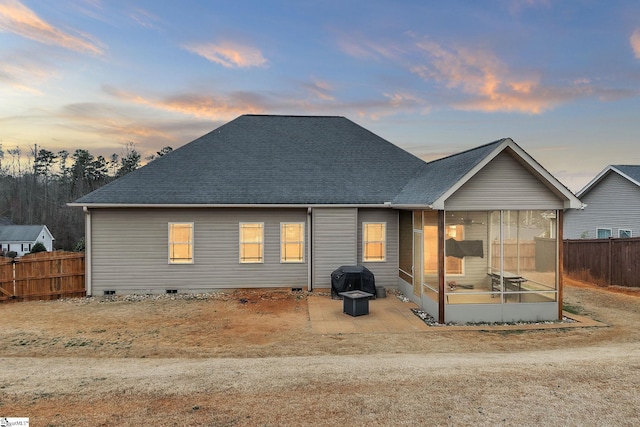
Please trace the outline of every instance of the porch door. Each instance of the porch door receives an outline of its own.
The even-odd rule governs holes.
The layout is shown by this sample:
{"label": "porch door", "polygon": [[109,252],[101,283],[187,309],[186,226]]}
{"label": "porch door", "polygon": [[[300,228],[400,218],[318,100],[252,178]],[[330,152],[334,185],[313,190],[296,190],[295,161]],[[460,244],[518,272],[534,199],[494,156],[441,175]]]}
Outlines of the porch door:
{"label": "porch door", "polygon": [[414,229],[413,236],[413,292],[415,296],[421,296],[421,290],[423,279],[424,270],[423,265],[423,233]]}

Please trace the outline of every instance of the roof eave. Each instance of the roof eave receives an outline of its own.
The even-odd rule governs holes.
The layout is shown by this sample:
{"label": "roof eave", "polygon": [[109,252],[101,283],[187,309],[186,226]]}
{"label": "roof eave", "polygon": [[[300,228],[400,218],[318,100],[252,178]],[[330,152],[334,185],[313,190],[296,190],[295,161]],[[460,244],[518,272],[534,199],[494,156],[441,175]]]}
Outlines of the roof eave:
{"label": "roof eave", "polygon": [[343,204],[332,204],[328,203],[322,204],[307,203],[285,204],[280,203],[278,204],[137,204],[131,203],[127,204],[105,203],[67,203],[68,207],[99,208],[190,208],[310,208],[338,208],[342,207],[375,208],[392,208],[391,202],[369,204]]}

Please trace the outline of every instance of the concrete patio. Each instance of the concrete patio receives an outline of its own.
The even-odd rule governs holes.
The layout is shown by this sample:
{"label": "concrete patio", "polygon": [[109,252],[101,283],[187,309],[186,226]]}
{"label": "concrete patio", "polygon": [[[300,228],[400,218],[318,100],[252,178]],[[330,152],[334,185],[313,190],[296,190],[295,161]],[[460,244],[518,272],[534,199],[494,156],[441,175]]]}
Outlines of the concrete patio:
{"label": "concrete patio", "polygon": [[430,328],[410,310],[417,307],[415,303],[402,301],[395,296],[390,295],[385,298],[374,299],[369,301],[369,314],[353,317],[343,312],[343,301],[326,296],[315,295],[308,298],[308,306],[312,333],[317,334],[381,333],[404,333],[425,331]]}
{"label": "concrete patio", "polygon": [[312,333],[317,334],[391,333],[431,332],[435,333],[445,331],[484,331],[535,330],[588,327],[607,327],[607,325],[584,316],[566,312],[562,313],[574,321],[570,323],[552,323],[473,325],[461,325],[441,327],[430,327],[410,310],[419,306],[412,302],[404,302],[394,295],[389,295],[385,298],[374,299],[369,301],[369,314],[353,317],[343,312],[343,300],[332,299],[327,295],[314,295],[308,297],[308,307]]}

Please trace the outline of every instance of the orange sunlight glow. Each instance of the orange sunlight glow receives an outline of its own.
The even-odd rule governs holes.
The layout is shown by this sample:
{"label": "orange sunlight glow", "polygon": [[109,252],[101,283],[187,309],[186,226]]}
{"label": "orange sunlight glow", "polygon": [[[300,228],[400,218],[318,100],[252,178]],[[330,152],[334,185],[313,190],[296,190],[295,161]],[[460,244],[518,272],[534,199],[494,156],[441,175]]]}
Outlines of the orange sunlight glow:
{"label": "orange sunlight glow", "polygon": [[87,52],[96,55],[101,55],[103,52],[101,48],[88,40],[89,36],[77,37],[69,34],[59,29],[52,26],[40,18],[31,10],[16,0],[5,0],[0,5],[0,30],[14,33],[23,37],[28,38],[47,45],[56,45],[68,49],[80,52]]}
{"label": "orange sunlight glow", "polygon": [[104,87],[105,92],[122,100],[133,103],[167,111],[191,115],[197,118],[203,119],[224,120],[230,120],[242,114],[250,114],[263,113],[264,109],[260,106],[253,104],[249,101],[245,100],[232,100],[222,97],[218,98],[208,97],[200,95],[187,95],[160,100],[146,98],[138,94],[128,92],[108,86]]}
{"label": "orange sunlight glow", "polygon": [[636,58],[640,60],[640,29],[636,29],[632,34],[630,37],[630,43],[633,50]]}
{"label": "orange sunlight glow", "polygon": [[228,68],[237,68],[262,67],[267,65],[267,61],[259,50],[253,47],[242,45],[232,42],[223,42],[219,44],[209,43],[183,46],[185,49],[200,56],[210,61],[221,65]]}
{"label": "orange sunlight glow", "polygon": [[539,80],[535,78],[512,77],[511,73],[503,63],[491,52],[461,47],[456,49],[447,50],[437,43],[427,40],[421,40],[416,45],[431,57],[430,65],[419,65],[412,67],[411,71],[425,80],[434,80],[442,83],[448,88],[457,88],[467,95],[471,95],[474,99],[457,104],[457,108],[490,112],[503,111],[514,111],[532,114],[539,114],[553,107],[561,98],[541,87]]}

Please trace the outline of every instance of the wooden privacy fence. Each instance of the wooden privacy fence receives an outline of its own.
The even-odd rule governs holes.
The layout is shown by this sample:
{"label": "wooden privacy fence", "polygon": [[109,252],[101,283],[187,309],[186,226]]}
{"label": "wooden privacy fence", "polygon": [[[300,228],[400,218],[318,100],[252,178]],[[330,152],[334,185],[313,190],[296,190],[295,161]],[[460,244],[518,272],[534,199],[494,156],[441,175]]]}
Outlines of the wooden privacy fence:
{"label": "wooden privacy fence", "polygon": [[632,238],[588,239],[572,240],[564,240],[563,257],[564,274],[573,279],[591,282],[603,286],[613,285],[631,287],[640,287],[640,237]]}
{"label": "wooden privacy fence", "polygon": [[14,260],[10,258],[0,258],[0,302],[9,301],[48,300],[64,297],[76,297],[85,296],[85,287],[84,282],[85,264],[84,253],[55,251],[57,252],[42,252],[23,256]]}

